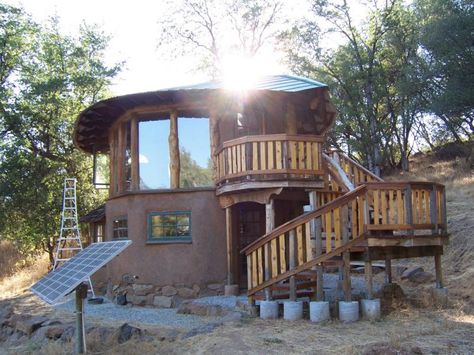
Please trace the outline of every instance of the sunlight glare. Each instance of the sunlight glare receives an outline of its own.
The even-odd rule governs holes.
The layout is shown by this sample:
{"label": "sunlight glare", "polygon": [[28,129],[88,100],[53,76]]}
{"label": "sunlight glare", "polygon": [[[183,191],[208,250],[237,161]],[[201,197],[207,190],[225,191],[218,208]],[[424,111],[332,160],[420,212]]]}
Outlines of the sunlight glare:
{"label": "sunlight glare", "polygon": [[232,56],[228,56],[224,58],[222,66],[223,79],[225,87],[230,90],[241,91],[251,89],[256,82],[259,76],[262,76],[264,69],[262,63],[255,58],[251,58],[243,56],[238,56],[234,55]]}

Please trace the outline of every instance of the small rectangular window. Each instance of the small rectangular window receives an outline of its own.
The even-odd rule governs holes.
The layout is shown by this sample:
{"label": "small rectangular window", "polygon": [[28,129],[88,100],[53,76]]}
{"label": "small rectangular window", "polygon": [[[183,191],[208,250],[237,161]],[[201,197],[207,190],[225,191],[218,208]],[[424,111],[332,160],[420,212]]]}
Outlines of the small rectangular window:
{"label": "small rectangular window", "polygon": [[191,212],[153,212],[148,215],[148,241],[154,243],[168,243],[191,242]]}
{"label": "small rectangular window", "polygon": [[127,217],[118,217],[113,220],[113,239],[127,239],[128,237],[128,226]]}

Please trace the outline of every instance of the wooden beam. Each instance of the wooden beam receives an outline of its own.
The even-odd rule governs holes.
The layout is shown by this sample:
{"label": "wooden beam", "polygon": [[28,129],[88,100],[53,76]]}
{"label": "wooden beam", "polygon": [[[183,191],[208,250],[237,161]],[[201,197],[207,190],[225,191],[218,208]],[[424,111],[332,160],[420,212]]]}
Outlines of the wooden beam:
{"label": "wooden beam", "polygon": [[[322,240],[322,222],[321,217],[311,220],[311,231],[312,253],[312,260],[318,256],[322,255],[323,250],[322,249],[323,245]],[[316,301],[324,301],[323,274],[323,268],[322,264],[320,264],[315,266],[316,272]],[[318,202],[317,195],[316,191],[310,191],[309,194],[310,205],[312,210],[316,210],[318,207]]]}
{"label": "wooden beam", "polygon": [[180,158],[179,149],[178,126],[178,114],[176,110],[170,111],[170,122],[169,143],[170,165],[170,188],[179,188],[180,172]]}
{"label": "wooden beam", "polygon": [[[266,233],[270,233],[274,229],[275,221],[274,200],[270,198],[270,201],[265,205],[266,221]],[[266,243],[264,248],[265,268],[265,281],[269,280],[272,276],[271,271],[270,247],[270,243]],[[265,288],[265,296],[266,300],[272,300],[271,290],[270,288]]]}
{"label": "wooden beam", "polygon": [[434,255],[435,265],[436,284],[436,288],[443,288],[444,286],[442,269],[441,256],[440,252]]}
{"label": "wooden beam", "polygon": [[[227,284],[231,286],[234,282],[234,279],[232,263],[233,259],[233,238],[232,213],[232,209],[233,208],[229,207],[225,209],[226,213],[226,233],[227,255]],[[251,276],[249,273],[248,277],[250,278]]]}
{"label": "wooden beam", "polygon": [[[345,250],[342,255],[343,259],[343,284],[344,296],[346,303],[351,301],[351,287],[350,264],[350,250]],[[340,219],[341,230],[342,238],[342,244],[343,246],[349,243],[348,220],[348,207],[344,205],[341,209],[341,213],[342,215]]]}
{"label": "wooden beam", "polygon": [[[293,229],[289,231],[289,271],[295,270],[296,266],[295,258],[296,246],[296,242],[295,229]],[[289,286],[290,288],[289,293],[290,291],[289,297],[291,301],[296,301],[297,296],[296,293],[296,282],[295,277],[296,276],[292,275],[289,280]]]}
{"label": "wooden beam", "polygon": [[139,190],[139,149],[139,132],[138,121],[137,117],[133,117],[131,121],[131,191],[135,191]]}

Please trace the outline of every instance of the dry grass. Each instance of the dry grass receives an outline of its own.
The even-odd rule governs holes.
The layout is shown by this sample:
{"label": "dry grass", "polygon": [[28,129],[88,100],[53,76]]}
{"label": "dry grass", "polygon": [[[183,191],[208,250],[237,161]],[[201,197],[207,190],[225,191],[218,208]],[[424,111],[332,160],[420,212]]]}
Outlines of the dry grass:
{"label": "dry grass", "polygon": [[[0,279],[0,299],[5,299],[14,297],[22,293],[43,276],[47,273],[49,265],[49,257],[44,253],[43,255],[39,255],[29,260],[26,266],[16,263],[9,267],[10,273],[10,277],[4,277]],[[5,260],[2,253],[2,260]]]}

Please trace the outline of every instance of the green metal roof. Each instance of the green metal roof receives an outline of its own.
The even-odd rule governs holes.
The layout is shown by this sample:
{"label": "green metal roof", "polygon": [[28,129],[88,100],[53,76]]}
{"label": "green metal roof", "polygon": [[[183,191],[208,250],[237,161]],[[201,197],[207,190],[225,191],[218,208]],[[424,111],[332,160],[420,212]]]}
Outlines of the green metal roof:
{"label": "green metal roof", "polygon": [[[290,75],[273,75],[269,76],[263,76],[257,79],[248,89],[251,90],[266,90],[288,92],[294,92],[318,88],[327,87],[327,85],[323,83],[307,78]],[[160,91],[198,90],[211,90],[226,89],[226,83],[220,80],[211,81],[192,85],[176,87],[159,90]]]}

